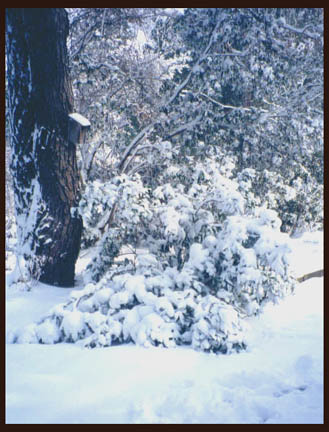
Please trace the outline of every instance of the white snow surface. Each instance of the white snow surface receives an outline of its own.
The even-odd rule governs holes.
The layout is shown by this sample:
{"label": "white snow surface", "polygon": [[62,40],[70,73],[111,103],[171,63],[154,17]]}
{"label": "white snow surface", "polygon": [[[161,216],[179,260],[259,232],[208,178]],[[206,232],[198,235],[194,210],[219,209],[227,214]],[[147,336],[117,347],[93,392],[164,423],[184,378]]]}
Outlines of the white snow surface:
{"label": "white snow surface", "polygon": [[[316,424],[323,423],[323,278],[313,278],[297,286],[295,294],[286,298],[277,305],[268,305],[261,316],[248,319],[249,332],[247,337],[248,349],[240,354],[218,355],[197,352],[190,348],[145,348],[131,344],[104,348],[87,349],[71,344],[40,345],[36,344],[6,344],[6,424],[47,424],[147,423],[160,424],[208,423],[263,424],[283,423]],[[30,292],[6,287],[6,332],[8,341],[12,331],[38,320],[54,306],[61,302],[66,302],[72,290],[38,284]],[[298,276],[323,268],[323,233],[309,233],[291,241],[294,268]],[[81,273],[87,261],[85,257],[78,262]]]}
{"label": "white snow surface", "polygon": [[73,113],[69,114],[69,118],[70,117],[82,125],[82,126],[87,127],[91,125],[88,119],[81,115],[82,114],[76,113]]}

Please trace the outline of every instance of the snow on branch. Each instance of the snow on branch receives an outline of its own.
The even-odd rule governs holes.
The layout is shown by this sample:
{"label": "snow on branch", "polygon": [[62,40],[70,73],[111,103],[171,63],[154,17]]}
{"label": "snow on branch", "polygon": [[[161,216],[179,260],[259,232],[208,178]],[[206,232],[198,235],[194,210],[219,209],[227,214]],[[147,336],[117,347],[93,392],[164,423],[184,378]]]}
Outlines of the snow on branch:
{"label": "snow on branch", "polygon": [[249,108],[229,105],[223,104],[220,102],[203,93],[200,92],[199,94],[209,100],[213,103],[224,108],[230,109],[247,111],[251,112],[253,109],[256,110],[266,113],[270,112],[261,108]]}
{"label": "snow on branch", "polygon": [[[215,26],[210,37],[208,44],[195,64],[191,69],[185,80],[177,87],[172,95],[166,102],[162,103],[162,108],[169,106],[177,97],[186,86],[190,80],[195,71],[195,69],[204,59],[213,43],[215,39],[215,36],[219,26],[219,20]],[[129,146],[126,150],[119,165],[119,170],[124,173],[127,163],[127,159],[132,152],[135,146],[137,146],[149,131],[150,132],[157,122],[153,121],[152,123],[144,127],[140,133],[135,137]]]}
{"label": "snow on branch", "polygon": [[321,36],[315,33],[311,33],[308,31],[305,30],[313,25],[309,24],[308,24],[303,28],[302,29],[294,27],[287,23],[283,17],[282,17],[276,21],[276,22],[284,28],[298,34],[308,37],[312,39],[317,40],[321,38]]}
{"label": "snow on branch", "polygon": [[119,164],[119,169],[122,173],[124,171],[126,167],[126,163],[127,159],[131,153],[135,146],[137,146],[140,141],[144,138],[147,133],[151,131],[156,122],[152,122],[152,123],[144,127],[134,139],[126,150]]}
{"label": "snow on branch", "polygon": [[164,105],[168,105],[172,103],[180,93],[186,86],[190,80],[196,69],[205,58],[213,43],[214,42],[216,33],[218,29],[219,24],[218,20],[210,37],[208,44],[195,64],[191,69],[187,77],[176,89],[174,93],[169,99],[167,103]]}
{"label": "snow on branch", "polygon": [[209,54],[213,57],[226,56],[238,56],[243,57],[250,53],[250,47],[247,48],[247,49],[243,51],[239,51],[232,48],[232,52],[220,53],[215,53]]}
{"label": "snow on branch", "polygon": [[165,137],[165,140],[167,140],[185,131],[186,130],[191,130],[193,129],[195,125],[199,123],[202,117],[203,116],[199,115],[194,120],[179,127]]}

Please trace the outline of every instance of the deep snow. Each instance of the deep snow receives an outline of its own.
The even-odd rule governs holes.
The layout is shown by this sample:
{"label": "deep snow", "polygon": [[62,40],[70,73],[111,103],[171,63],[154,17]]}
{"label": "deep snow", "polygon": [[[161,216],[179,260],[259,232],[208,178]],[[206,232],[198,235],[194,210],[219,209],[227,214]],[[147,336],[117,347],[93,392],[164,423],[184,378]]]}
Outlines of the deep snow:
{"label": "deep snow", "polygon": [[[189,348],[143,348],[131,344],[90,350],[69,344],[45,345],[23,344],[6,344],[6,423],[237,423],[323,423],[323,278],[313,278],[297,286],[296,293],[277,305],[268,305],[261,316],[248,319],[248,348],[246,352],[229,355],[214,355],[197,352]],[[9,340],[11,332],[40,319],[54,305],[67,300],[70,290],[38,284],[29,292],[7,287],[6,294],[6,332]],[[292,240],[294,267],[298,276],[323,268],[323,252],[322,233],[308,233],[297,239]],[[79,260],[79,269],[82,273],[86,258]]]}

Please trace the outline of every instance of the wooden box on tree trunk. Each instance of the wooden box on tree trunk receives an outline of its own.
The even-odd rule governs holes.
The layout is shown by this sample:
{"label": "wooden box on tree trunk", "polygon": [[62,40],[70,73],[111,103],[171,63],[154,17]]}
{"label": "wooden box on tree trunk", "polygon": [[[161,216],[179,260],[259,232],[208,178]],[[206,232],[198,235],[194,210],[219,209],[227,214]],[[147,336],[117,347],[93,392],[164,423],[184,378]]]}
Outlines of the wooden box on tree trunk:
{"label": "wooden box on tree trunk", "polygon": [[69,114],[69,123],[68,138],[69,142],[73,144],[84,143],[86,134],[90,127],[90,123],[88,119],[85,118],[85,117],[78,113],[73,113]]}

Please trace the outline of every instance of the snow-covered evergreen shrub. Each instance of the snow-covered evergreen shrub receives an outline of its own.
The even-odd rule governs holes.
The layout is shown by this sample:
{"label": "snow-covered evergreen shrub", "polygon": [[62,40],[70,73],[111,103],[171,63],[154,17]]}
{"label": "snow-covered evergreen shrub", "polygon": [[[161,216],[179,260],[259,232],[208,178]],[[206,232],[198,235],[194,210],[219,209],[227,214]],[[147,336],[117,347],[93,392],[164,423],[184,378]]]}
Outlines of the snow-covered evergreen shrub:
{"label": "snow-covered evergreen shrub", "polygon": [[[98,243],[97,248],[97,252],[91,262],[87,267],[86,271],[87,270],[89,278],[94,281],[99,281],[104,274],[108,271],[113,264],[115,259],[118,255],[122,246],[122,239],[119,229],[111,228],[102,236]],[[87,276],[85,276],[85,280],[87,280]]]}
{"label": "snow-covered evergreen shrub", "polygon": [[215,352],[228,353],[234,351],[238,351],[246,347],[244,340],[242,327],[238,312],[234,307],[226,303],[211,295],[202,298],[200,305],[202,312],[192,327],[192,347],[198,350]]}
{"label": "snow-covered evergreen shrub", "polygon": [[224,299],[248,315],[256,313],[264,300],[273,300],[290,292],[293,286],[293,281],[288,271],[290,249],[285,235],[279,232],[280,221],[273,210],[262,210],[258,217],[250,218],[235,216],[228,217],[223,228],[218,234],[216,239],[212,237],[205,239],[204,244],[209,252],[209,256],[215,270],[211,273],[202,269],[202,274],[210,293]]}
{"label": "snow-covered evergreen shrub", "polygon": [[[214,163],[205,167],[193,166],[185,185],[175,180],[157,188],[153,193],[125,178],[125,186],[120,192],[118,221],[131,229],[125,237],[122,233],[118,241],[112,241],[121,231],[116,225],[101,238],[99,254],[91,264],[85,278],[87,284],[82,291],[74,291],[69,302],[56,307],[40,323],[19,336],[17,340],[45,343],[76,342],[88,347],[107,346],[113,344],[132,341],[143,346],[158,345],[169,347],[188,343],[198,350],[227,353],[245,348],[242,317],[259,313],[264,302],[271,301],[290,292],[294,286],[289,271],[289,248],[287,234],[280,233],[281,222],[275,211],[262,208],[245,210],[245,200],[238,190],[239,184],[227,178],[221,171],[219,166]],[[126,245],[132,237],[138,247],[132,260],[123,260],[118,257],[121,244]],[[95,201],[105,203],[106,189],[97,188],[95,198],[91,195],[86,204],[95,212]],[[110,190],[118,192],[112,182]],[[142,226],[147,219],[148,226]]]}
{"label": "snow-covered evergreen shrub", "polygon": [[[103,183],[95,181],[87,185],[79,205],[79,211],[83,219],[84,228],[82,244],[85,248],[96,245],[97,249],[97,253],[93,260],[88,267],[88,277],[94,281],[98,281],[113,264],[120,251],[122,246],[132,243],[134,245],[143,235],[146,223],[150,218],[149,202],[147,198],[148,191],[144,187],[138,174],[130,177],[123,174],[115,177],[110,181]],[[111,219],[111,228],[106,227]]]}
{"label": "snow-covered evergreen shrub", "polygon": [[82,247],[89,247],[95,244],[102,236],[104,230],[111,216],[111,212],[114,206],[115,208],[116,225],[120,227],[121,237],[129,238],[133,241],[136,234],[136,227],[140,227],[141,218],[147,218],[150,213],[146,197],[147,191],[144,187],[138,172],[132,176],[128,176],[124,174],[113,177],[110,181],[106,182],[95,181],[88,183],[80,201],[79,207],[79,211],[83,219],[84,230],[82,242]]}

